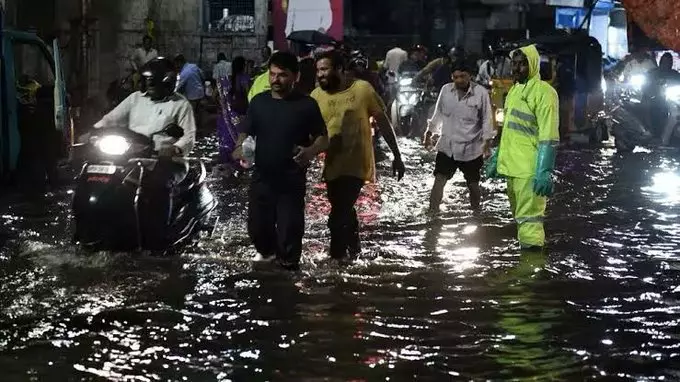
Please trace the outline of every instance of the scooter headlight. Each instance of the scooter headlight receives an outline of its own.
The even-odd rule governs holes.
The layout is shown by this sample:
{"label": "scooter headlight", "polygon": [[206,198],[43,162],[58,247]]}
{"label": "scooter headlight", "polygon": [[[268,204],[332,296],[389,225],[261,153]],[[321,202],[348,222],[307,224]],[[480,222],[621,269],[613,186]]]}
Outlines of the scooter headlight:
{"label": "scooter headlight", "polygon": [[108,155],[112,155],[116,156],[125,154],[129,149],[131,145],[126,138],[121,136],[115,135],[110,135],[104,137],[97,141],[96,145],[101,152]]}
{"label": "scooter headlight", "polygon": [[409,86],[412,84],[413,80],[412,78],[404,78],[399,80],[399,85],[402,86]]}
{"label": "scooter headlight", "polygon": [[630,77],[629,84],[633,89],[637,91],[641,90],[644,85],[646,82],[646,76],[641,74],[637,74]]}
{"label": "scooter headlight", "polygon": [[500,109],[500,108],[496,110],[495,115],[495,119],[497,123],[502,124],[504,123],[504,109]]}
{"label": "scooter headlight", "polygon": [[675,86],[670,86],[666,88],[665,92],[665,96],[668,101],[680,103],[680,85],[673,85]]}
{"label": "scooter headlight", "polygon": [[417,104],[418,100],[418,94],[416,93],[401,93],[399,96],[399,100],[400,104],[405,105],[413,105]]}

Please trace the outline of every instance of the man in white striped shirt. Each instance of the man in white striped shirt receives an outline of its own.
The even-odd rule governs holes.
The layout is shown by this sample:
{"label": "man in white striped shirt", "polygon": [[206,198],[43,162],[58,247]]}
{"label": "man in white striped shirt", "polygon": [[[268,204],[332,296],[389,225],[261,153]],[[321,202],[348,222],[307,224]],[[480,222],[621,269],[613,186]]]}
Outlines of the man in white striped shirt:
{"label": "man in white striped shirt", "polygon": [[435,180],[430,199],[430,213],[437,213],[443,197],[443,192],[447,182],[451,179],[457,170],[462,170],[470,193],[470,202],[473,210],[479,211],[481,199],[480,179],[484,158],[490,155],[489,145],[495,134],[492,121],[492,109],[488,91],[483,87],[471,81],[472,68],[466,60],[459,60],[452,64],[452,83],[444,85],[439,95],[433,116],[429,123],[424,139],[425,146],[430,148],[435,138],[440,135],[436,148],[438,152],[434,172]]}

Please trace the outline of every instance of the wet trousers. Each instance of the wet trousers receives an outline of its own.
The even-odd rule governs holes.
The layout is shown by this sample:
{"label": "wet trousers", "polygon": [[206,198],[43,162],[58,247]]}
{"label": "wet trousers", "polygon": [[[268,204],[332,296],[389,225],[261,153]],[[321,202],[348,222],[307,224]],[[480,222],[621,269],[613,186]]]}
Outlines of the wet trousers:
{"label": "wet trousers", "polygon": [[357,255],[360,251],[359,223],[355,207],[357,201],[364,183],[362,179],[349,176],[343,176],[327,182],[327,193],[331,208],[328,224],[331,236],[330,253],[331,257],[336,258],[342,258],[348,255]]}
{"label": "wet trousers", "polygon": [[264,257],[275,256],[284,263],[294,265],[299,263],[302,250],[302,241],[305,225],[305,202],[306,180],[304,174],[298,179],[287,179],[284,183],[265,179],[255,174],[251,183],[249,193],[248,222],[248,232],[251,240],[257,251]]}
{"label": "wet trousers", "polygon": [[513,215],[518,227],[518,239],[522,247],[542,247],[545,243],[545,235],[543,222],[546,209],[547,198],[538,196],[533,192],[533,178],[519,178],[509,177],[507,180],[507,191]]}

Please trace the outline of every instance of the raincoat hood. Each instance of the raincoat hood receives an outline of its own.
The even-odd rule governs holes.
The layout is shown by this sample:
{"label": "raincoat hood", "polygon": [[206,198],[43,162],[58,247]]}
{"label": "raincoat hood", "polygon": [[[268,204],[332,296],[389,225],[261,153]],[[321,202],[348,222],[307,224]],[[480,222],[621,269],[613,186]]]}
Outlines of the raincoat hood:
{"label": "raincoat hood", "polygon": [[[540,55],[535,45],[534,44],[526,46],[517,49],[520,51],[527,57],[529,66],[529,76],[528,80],[536,79],[540,80]],[[517,50],[510,52],[512,57]]]}

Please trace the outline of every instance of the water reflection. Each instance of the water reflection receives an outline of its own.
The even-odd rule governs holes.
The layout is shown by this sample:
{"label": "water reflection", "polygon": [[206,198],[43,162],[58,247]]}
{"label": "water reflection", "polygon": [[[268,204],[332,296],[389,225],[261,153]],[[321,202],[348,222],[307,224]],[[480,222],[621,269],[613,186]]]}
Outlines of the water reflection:
{"label": "water reflection", "polygon": [[[210,181],[220,199],[220,221],[215,237],[190,245],[181,256],[165,259],[132,253],[105,253],[85,254],[70,245],[68,188],[50,195],[40,211],[28,208],[17,196],[6,197],[0,205],[0,332],[0,369],[7,380],[216,380],[351,381],[485,379],[581,380],[605,376],[635,380],[679,379],[677,360],[680,354],[678,294],[680,290],[680,235],[678,189],[676,152],[640,152],[621,156],[609,148],[588,151],[562,150],[559,160],[560,181],[546,221],[550,243],[550,254],[520,253],[502,181],[484,181],[487,194],[482,215],[475,216],[468,210],[464,179],[456,175],[448,189],[443,214],[434,220],[424,214],[431,182],[432,156],[405,140],[404,151],[409,167],[406,181],[397,185],[383,166],[380,185],[365,188],[359,206],[365,252],[356,263],[344,267],[326,259],[328,205],[317,167],[310,176],[304,261],[301,274],[286,274],[266,265],[253,265],[244,223],[246,179]],[[203,142],[205,157],[211,157],[209,140]]]}
{"label": "water reflection", "polygon": [[498,314],[497,325],[501,332],[495,338],[496,343],[488,354],[496,361],[506,378],[530,378],[540,380],[562,379],[568,376],[575,377],[574,373],[578,373],[580,368],[578,357],[570,353],[557,338],[560,323],[564,322],[562,315],[564,311],[563,301],[541,289],[549,280],[549,275],[544,270],[548,257],[548,253],[535,251],[522,251],[516,265],[509,269],[490,276],[489,280],[497,291],[494,307]]}

